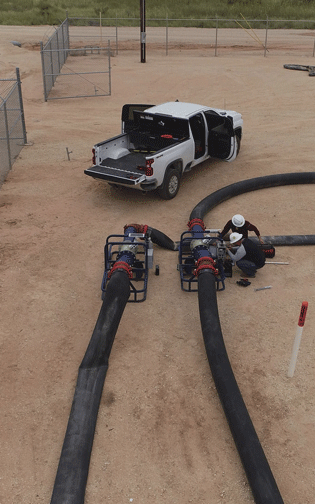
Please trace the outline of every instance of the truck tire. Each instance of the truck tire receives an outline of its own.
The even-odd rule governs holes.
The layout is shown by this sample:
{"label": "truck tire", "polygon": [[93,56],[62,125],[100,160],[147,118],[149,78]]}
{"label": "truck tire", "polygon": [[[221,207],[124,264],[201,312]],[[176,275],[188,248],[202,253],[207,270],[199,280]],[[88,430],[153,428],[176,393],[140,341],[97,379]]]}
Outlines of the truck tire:
{"label": "truck tire", "polygon": [[164,177],[163,184],[159,187],[158,191],[161,198],[167,200],[169,200],[173,198],[177,195],[180,185],[180,171],[176,169],[171,169],[166,172],[166,173]]}

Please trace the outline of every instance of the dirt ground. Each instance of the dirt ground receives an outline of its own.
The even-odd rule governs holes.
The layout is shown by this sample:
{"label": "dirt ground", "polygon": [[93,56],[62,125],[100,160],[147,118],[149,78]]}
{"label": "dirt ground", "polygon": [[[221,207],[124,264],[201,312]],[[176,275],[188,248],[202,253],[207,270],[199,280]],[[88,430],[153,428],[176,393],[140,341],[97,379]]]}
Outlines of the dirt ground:
{"label": "dirt ground", "polygon": [[[283,70],[283,63],[313,64],[313,58],[290,54],[285,46],[262,56],[248,50],[208,57],[203,50],[171,52],[167,57],[159,51],[148,51],[146,64],[140,64],[139,50],[122,51],[112,59],[112,95],[105,97],[44,102],[39,45],[46,27],[0,27],[0,72],[2,77],[20,67],[28,141],[0,190],[1,404],[1,504],[49,504],[79,369],[101,306],[101,283],[103,272],[103,247],[108,234],[121,234],[126,223],[135,222],[157,228],[176,241],[186,229],[191,210],[203,197],[231,183],[263,175],[314,170],[315,81],[304,72]],[[113,345],[98,418],[85,500],[86,504],[106,503],[161,504],[253,504],[253,498],[213,383],[201,333],[197,294],[181,291],[176,252],[154,247],[154,265],[159,264],[160,276],[150,273],[146,302],[127,305]],[[315,335],[314,247],[299,247],[278,247],[273,261],[290,262],[286,265],[267,264],[247,288],[238,287],[239,271],[226,281],[226,289],[217,295],[223,335],[234,373],[285,504],[315,504]],[[244,126],[241,151],[235,162],[207,161],[183,177],[179,194],[173,201],[163,201],[156,195],[112,187],[84,175],[83,170],[90,165],[92,144],[120,133],[120,111],[123,103],[159,103],[176,99],[236,110],[243,114]],[[240,213],[259,227],[262,235],[315,234],[314,186],[307,185],[266,189],[231,198],[205,216],[206,227],[222,227],[234,213]],[[294,376],[288,379],[287,374],[302,300],[310,302]],[[272,285],[271,289],[254,292],[255,288]],[[21,41],[22,48],[11,44],[12,39]]]}

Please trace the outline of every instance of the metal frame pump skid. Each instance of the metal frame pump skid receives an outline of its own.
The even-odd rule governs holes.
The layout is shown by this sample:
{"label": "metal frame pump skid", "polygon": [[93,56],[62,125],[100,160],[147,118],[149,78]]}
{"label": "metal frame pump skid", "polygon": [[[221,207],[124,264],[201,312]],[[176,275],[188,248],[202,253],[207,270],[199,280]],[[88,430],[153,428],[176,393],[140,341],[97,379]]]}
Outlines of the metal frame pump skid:
{"label": "metal frame pump skid", "polygon": [[[127,274],[129,279],[130,293],[129,302],[141,302],[146,299],[149,269],[153,269],[153,243],[161,247],[173,251],[177,250],[177,244],[162,232],[147,225],[133,223],[124,226],[124,234],[120,235],[113,234],[107,237],[104,249],[104,257],[105,267],[101,287],[103,300],[109,286],[109,282],[116,271],[122,271]],[[154,274],[159,275],[159,265],[156,265]]]}
{"label": "metal frame pump skid", "polygon": [[104,249],[105,269],[101,286],[103,299],[105,294],[108,282],[114,272],[118,270],[125,271],[128,275],[130,286],[130,295],[129,302],[140,302],[146,299],[148,276],[148,270],[153,267],[153,248],[152,241],[150,237],[150,229],[147,225],[129,224],[124,227],[124,235],[111,235],[107,237]]}
{"label": "metal frame pump skid", "polygon": [[199,218],[194,218],[188,222],[188,226],[189,230],[182,233],[179,245],[179,260],[178,269],[180,273],[182,291],[197,292],[198,275],[202,272],[212,273],[215,277],[217,290],[225,290],[225,279],[227,275],[224,269],[224,263],[226,255],[226,246],[223,240],[211,235],[214,233],[218,234],[219,229],[206,229],[203,220]]}

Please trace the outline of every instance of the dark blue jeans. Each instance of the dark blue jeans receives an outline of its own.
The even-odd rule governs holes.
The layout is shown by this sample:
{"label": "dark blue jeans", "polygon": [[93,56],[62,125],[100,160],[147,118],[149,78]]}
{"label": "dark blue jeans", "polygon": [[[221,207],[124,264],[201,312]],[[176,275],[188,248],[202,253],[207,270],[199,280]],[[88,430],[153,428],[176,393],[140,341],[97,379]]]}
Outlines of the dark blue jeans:
{"label": "dark blue jeans", "polygon": [[255,263],[251,261],[243,259],[238,260],[236,263],[237,267],[242,270],[242,272],[250,277],[255,275],[257,268]]}

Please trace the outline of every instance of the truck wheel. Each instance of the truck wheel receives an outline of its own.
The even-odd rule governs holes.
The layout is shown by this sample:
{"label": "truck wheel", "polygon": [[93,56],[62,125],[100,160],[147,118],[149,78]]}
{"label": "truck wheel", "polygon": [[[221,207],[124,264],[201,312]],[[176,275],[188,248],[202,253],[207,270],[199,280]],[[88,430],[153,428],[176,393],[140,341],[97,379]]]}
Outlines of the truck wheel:
{"label": "truck wheel", "polygon": [[180,185],[180,173],[177,169],[172,169],[166,172],[163,183],[160,187],[159,190],[159,194],[162,199],[168,200],[173,198],[177,195]]}

